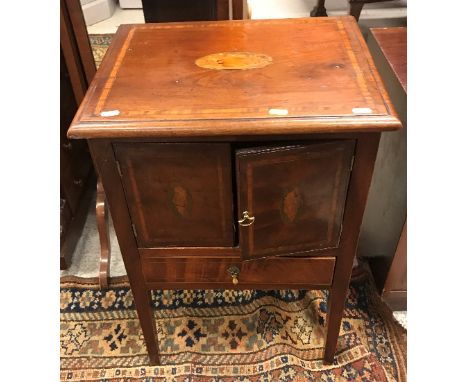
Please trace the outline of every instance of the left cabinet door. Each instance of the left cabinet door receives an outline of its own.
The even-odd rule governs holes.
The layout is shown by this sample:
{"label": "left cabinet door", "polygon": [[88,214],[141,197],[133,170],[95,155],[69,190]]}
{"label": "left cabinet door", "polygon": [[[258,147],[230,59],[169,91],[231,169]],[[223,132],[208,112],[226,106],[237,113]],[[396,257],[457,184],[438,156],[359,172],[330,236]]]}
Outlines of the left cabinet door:
{"label": "left cabinet door", "polygon": [[229,144],[140,143],[114,143],[114,148],[120,171],[131,218],[135,228],[138,244],[140,248],[163,247],[233,247],[233,215],[232,192],[231,159]]}

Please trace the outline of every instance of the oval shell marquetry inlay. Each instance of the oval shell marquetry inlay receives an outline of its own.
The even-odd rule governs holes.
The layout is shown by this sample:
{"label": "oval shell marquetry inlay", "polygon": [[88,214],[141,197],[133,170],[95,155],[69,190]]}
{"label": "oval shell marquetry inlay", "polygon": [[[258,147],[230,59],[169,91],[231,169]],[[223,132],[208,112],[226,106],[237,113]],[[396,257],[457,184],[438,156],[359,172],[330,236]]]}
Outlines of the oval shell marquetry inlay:
{"label": "oval shell marquetry inlay", "polygon": [[170,203],[171,203],[174,209],[179,215],[183,217],[187,217],[190,213],[191,209],[191,196],[189,192],[185,188],[181,186],[174,186],[171,191],[170,199]]}
{"label": "oval shell marquetry inlay", "polygon": [[293,222],[296,218],[298,214],[302,204],[302,198],[298,188],[293,189],[288,191],[283,197],[281,205],[281,213],[284,219],[289,222]]}
{"label": "oval shell marquetry inlay", "polygon": [[223,52],[208,55],[200,58],[195,61],[195,64],[200,67],[208,69],[221,70],[245,70],[249,69],[262,68],[271,64],[273,61],[270,56],[263,54],[248,52]]}

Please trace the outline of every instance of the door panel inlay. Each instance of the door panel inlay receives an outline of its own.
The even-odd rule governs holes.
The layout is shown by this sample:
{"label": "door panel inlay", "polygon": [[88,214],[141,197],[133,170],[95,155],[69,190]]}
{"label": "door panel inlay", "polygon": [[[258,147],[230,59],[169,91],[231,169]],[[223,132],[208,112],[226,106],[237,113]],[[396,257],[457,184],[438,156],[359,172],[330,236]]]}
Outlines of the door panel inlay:
{"label": "door panel inlay", "polygon": [[255,217],[255,223],[247,227],[239,225],[239,236],[243,258],[249,259],[300,253],[306,253],[339,247],[340,243],[341,228],[352,159],[355,145],[354,140],[339,140],[327,142],[317,141],[305,145],[261,147],[236,151],[238,188],[238,216],[242,216],[242,211],[247,211]]}
{"label": "door panel inlay", "polygon": [[166,247],[231,247],[233,243],[232,183],[230,145],[222,143],[195,143],[136,143],[114,143],[115,152],[122,174],[122,180],[131,217],[134,226],[139,248]]}
{"label": "door panel inlay", "polygon": [[189,216],[191,212],[192,206],[192,197],[188,190],[181,186],[177,185],[172,188],[169,193],[169,199],[172,206],[177,215],[185,218]]}
{"label": "door panel inlay", "polygon": [[284,221],[289,222],[289,223],[294,222],[300,210],[302,203],[302,196],[300,191],[298,187],[296,187],[291,190],[287,191],[283,197],[281,203],[280,213]]}

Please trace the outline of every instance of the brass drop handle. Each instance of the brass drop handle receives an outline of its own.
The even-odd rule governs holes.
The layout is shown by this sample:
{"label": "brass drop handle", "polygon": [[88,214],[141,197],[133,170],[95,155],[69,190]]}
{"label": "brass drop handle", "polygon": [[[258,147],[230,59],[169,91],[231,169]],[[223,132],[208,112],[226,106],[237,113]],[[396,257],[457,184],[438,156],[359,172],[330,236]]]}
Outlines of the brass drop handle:
{"label": "brass drop handle", "polygon": [[238,267],[236,266],[232,266],[228,268],[228,273],[231,275],[233,284],[236,285],[237,285],[239,281],[238,278],[240,271]]}
{"label": "brass drop handle", "polygon": [[250,217],[248,211],[244,211],[242,217],[242,219],[238,220],[239,225],[245,227],[249,226],[253,224],[255,220],[255,217]]}

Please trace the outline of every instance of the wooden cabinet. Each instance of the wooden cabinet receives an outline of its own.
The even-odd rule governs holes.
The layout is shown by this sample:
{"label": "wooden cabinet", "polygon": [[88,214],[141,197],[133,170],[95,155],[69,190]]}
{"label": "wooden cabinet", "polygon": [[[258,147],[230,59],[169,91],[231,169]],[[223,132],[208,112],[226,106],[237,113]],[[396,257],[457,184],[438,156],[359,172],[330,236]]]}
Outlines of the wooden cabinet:
{"label": "wooden cabinet", "polygon": [[[151,362],[159,363],[158,344],[148,291],[157,288],[304,289],[329,288],[327,336],[324,357],[326,362],[333,362],[354,255],[381,132],[399,129],[400,125],[353,17],[334,18],[133,25],[120,27],[93,83],[68,133],[69,138],[86,138],[106,193]],[[283,44],[271,44],[271,35],[284,36]]]}
{"label": "wooden cabinet", "polygon": [[377,286],[383,293],[383,298],[393,310],[406,310],[406,247],[407,183],[407,129],[406,125],[407,115],[407,29],[403,27],[394,28],[370,28],[368,38],[368,45],[380,74],[401,121],[403,128],[394,134],[384,136],[381,141],[375,167],[373,181],[370,188],[367,206],[364,217],[359,251],[361,255],[368,256]]}

